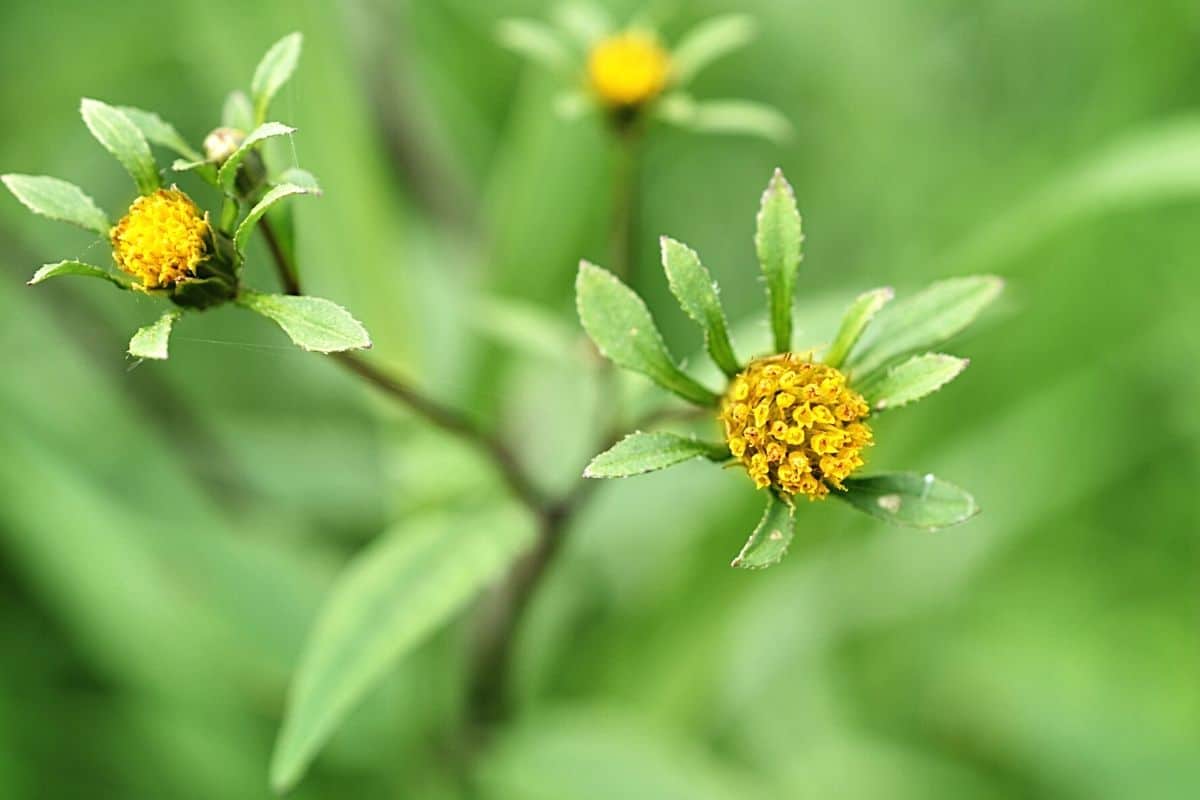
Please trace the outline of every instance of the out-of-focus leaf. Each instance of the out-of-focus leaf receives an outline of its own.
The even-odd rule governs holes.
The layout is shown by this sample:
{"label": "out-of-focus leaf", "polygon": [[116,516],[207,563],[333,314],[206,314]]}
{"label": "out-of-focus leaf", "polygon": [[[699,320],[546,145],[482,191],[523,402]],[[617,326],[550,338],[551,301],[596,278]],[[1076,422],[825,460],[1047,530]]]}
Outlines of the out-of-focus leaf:
{"label": "out-of-focus leaf", "polygon": [[112,226],[106,215],[87,194],[74,184],[52,177],[15,174],[7,174],[0,177],[3,183],[22,204],[35,213],[56,220],[70,223],[105,236]]}
{"label": "out-of-focus leaf", "polygon": [[97,266],[77,261],[63,261],[44,265],[36,271],[27,284],[33,286],[51,278],[70,275],[98,278],[106,280],[123,289],[129,289],[128,285],[107,270]]}
{"label": "out-of-focus leaf", "polygon": [[597,41],[610,33],[613,28],[613,21],[604,8],[590,2],[579,1],[562,3],[556,6],[552,12],[556,24],[570,35],[584,48],[589,48]]}
{"label": "out-of-focus leaf", "polygon": [[594,711],[579,710],[540,715],[499,733],[494,749],[484,757],[479,775],[484,800],[709,800],[763,800],[772,796],[753,776],[721,761],[713,750],[656,727],[650,720],[626,718]]}
{"label": "out-of-focus leaf", "polygon": [[174,126],[164,120],[156,113],[129,106],[121,106],[117,109],[126,116],[142,133],[148,142],[171,150],[188,161],[200,161],[204,158],[198,151],[191,147]]}
{"label": "out-of-focus leaf", "polygon": [[782,501],[773,493],[768,493],[767,505],[761,520],[731,565],[738,568],[756,569],[769,567],[779,562],[786,553],[794,535],[794,507]]}
{"label": "out-of-focus leaf", "polygon": [[299,167],[289,167],[280,174],[277,183],[280,184],[293,184],[308,190],[309,193],[316,194],[321,194],[321,190],[319,182],[313,174]]}
{"label": "out-of-focus leaf", "polygon": [[160,188],[158,168],[145,137],[134,122],[119,110],[98,100],[84,98],[81,102],[80,113],[90,132],[122,165],[134,180],[139,192],[144,195],[149,194]]}
{"label": "out-of-focus leaf", "polygon": [[969,365],[969,360],[949,355],[930,353],[914,357],[888,369],[885,373],[877,372],[878,378],[857,388],[877,411],[903,406],[935,392],[958,376]]}
{"label": "out-of-focus leaf", "polygon": [[278,91],[291,77],[299,61],[303,40],[302,34],[296,32],[283,37],[270,48],[256,67],[251,84],[251,95],[253,99],[254,121],[261,125],[265,120],[270,103]]}
{"label": "out-of-focus leaf", "polygon": [[507,508],[456,513],[437,513],[412,519],[385,535],[352,561],[333,588],[306,645],[289,696],[287,708],[271,764],[271,782],[278,792],[293,786],[347,713],[398,661],[451,618],[500,574],[532,543],[536,528],[524,512]]}
{"label": "out-of-focus leaf", "polygon": [[671,54],[672,73],[678,85],[686,85],[704,68],[725,55],[746,45],[754,38],[756,27],[753,18],[745,14],[729,14],[711,18],[701,22],[683,36]]}
{"label": "out-of-focus leaf", "polygon": [[856,298],[844,315],[838,332],[823,360],[828,365],[836,368],[840,367],[878,311],[894,298],[894,290],[888,286],[863,293]]}
{"label": "out-of-focus leaf", "polygon": [[892,524],[934,530],[962,523],[979,513],[979,509],[973,497],[963,489],[928,474],[905,472],[845,480],[846,491],[832,493],[863,512]]}
{"label": "out-of-focus leaf", "polygon": [[902,357],[937,346],[966,328],[999,294],[1004,282],[996,276],[969,276],[937,282],[913,296],[896,302],[881,312],[861,348],[851,352],[845,362],[848,371],[856,378],[868,383],[873,380],[871,373]]}
{"label": "out-of-focus leaf", "polygon": [[250,237],[262,216],[274,205],[285,198],[294,195],[313,194],[313,190],[294,184],[281,184],[271,188],[251,210],[239,225],[234,236],[235,247],[238,253],[244,253]]}
{"label": "out-of-focus leaf", "polygon": [[553,28],[535,20],[513,18],[501,21],[497,28],[497,37],[501,45],[555,72],[564,72],[572,66],[572,58],[570,52]]}
{"label": "out-of-focus leaf", "polygon": [[168,359],[168,346],[170,334],[174,323],[181,315],[180,310],[170,310],[165,313],[156,321],[139,329],[131,339],[128,348],[129,355],[138,358],[160,360]]}
{"label": "out-of-focus leaf", "polygon": [[662,262],[672,292],[679,302],[682,309],[703,328],[707,348],[714,362],[729,376],[736,374],[741,369],[730,342],[726,317],[719,298],[719,288],[695,252],[683,244],[668,237],[660,239]]}
{"label": "out-of-focus leaf", "polygon": [[333,302],[319,297],[267,294],[245,291],[237,299],[238,304],[276,322],[295,344],[306,350],[327,353],[369,348],[372,344],[368,332],[348,311]]}
{"label": "out-of-focus leaf", "polygon": [[576,300],[579,317],[586,332],[602,353],[619,366],[645,374],[661,386],[693,402],[703,405],[715,405],[717,396],[681,371],[668,352],[649,311],[639,296],[610,272],[587,262],[581,262],[576,283]]}
{"label": "out-of-focus leaf", "polygon": [[778,109],[758,102],[737,99],[697,101],[684,92],[675,92],[663,98],[654,113],[669,123],[703,133],[726,134],[742,134],[760,137],[776,143],[786,140],[792,133],[791,123]]}
{"label": "out-of-focus leaf", "polygon": [[295,132],[294,128],[277,122],[265,122],[249,133],[238,148],[228,158],[221,166],[218,172],[218,180],[224,192],[231,193],[234,189],[238,169],[241,163],[258,144],[267,139],[274,137],[289,135]]}
{"label": "out-of-focus leaf", "polygon": [[235,90],[227,95],[222,108],[222,126],[242,131],[248,131],[255,127],[254,118],[254,109],[248,96],[243,91]]}
{"label": "out-of-focus leaf", "polygon": [[776,169],[763,195],[757,221],[755,243],[758,260],[766,280],[771,324],[777,353],[791,350],[792,324],[791,310],[796,276],[801,258],[801,247],[803,239],[801,220],[793,190],[780,169]]}
{"label": "out-of-focus leaf", "polygon": [[729,457],[729,451],[722,445],[697,439],[693,437],[664,432],[636,432],[626,436],[614,446],[595,457],[584,470],[584,478],[613,478],[626,477],[666,468],[696,458],[707,458],[713,460],[722,460]]}
{"label": "out-of-focus leaf", "polygon": [[585,343],[577,328],[566,323],[540,306],[504,298],[489,297],[480,301],[468,319],[479,332],[506,346],[531,357],[563,364],[577,364]]}

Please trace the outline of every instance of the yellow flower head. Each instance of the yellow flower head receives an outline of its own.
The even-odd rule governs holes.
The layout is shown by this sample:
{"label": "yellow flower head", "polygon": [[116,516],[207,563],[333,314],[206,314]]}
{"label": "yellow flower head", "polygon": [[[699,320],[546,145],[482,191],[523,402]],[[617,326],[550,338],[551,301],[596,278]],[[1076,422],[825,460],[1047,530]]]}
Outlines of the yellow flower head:
{"label": "yellow flower head", "polygon": [[730,451],[747,470],[759,489],[770,486],[789,495],[803,494],[814,500],[828,496],[829,485],[842,490],[842,481],[862,465],[861,449],[874,443],[870,427],[863,421],[871,409],[862,396],[846,385],[846,377],[833,367],[808,361],[790,352],[753,361],[746,369],[735,377],[721,403],[720,416]]}
{"label": "yellow flower head", "polygon": [[651,34],[637,31],[629,31],[603,39],[592,48],[588,61],[588,75],[591,86],[596,95],[607,104],[614,107],[629,107],[641,105],[656,97],[667,85],[670,67],[668,54]]}
{"label": "yellow flower head", "polygon": [[144,290],[170,288],[180,281],[194,276],[197,268],[208,256],[209,224],[192,200],[182,192],[173,188],[160,190],[135,200],[128,212],[111,230],[110,235],[115,263],[123,271],[137,279]]}

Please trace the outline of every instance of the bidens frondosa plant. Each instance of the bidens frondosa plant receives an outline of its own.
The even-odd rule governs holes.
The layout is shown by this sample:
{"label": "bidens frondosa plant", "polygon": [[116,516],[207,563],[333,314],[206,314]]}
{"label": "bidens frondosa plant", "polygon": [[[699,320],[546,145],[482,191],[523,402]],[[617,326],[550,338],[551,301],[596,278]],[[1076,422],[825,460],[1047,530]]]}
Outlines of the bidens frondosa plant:
{"label": "bidens frondosa plant", "polygon": [[[277,205],[291,195],[320,194],[316,178],[294,166],[274,169],[265,147],[270,139],[292,135],[294,128],[265,119],[273,98],[295,70],[301,49],[301,35],[292,33],[274,45],[259,64],[252,81],[250,96],[236,91],[226,103],[222,125],[206,137],[202,155],[177,130],[154,113],[131,107],[116,107],[89,98],[81,102],[81,116],[94,137],[126,169],[139,192],[115,224],[82,189],[53,177],[10,174],[1,177],[5,185],[30,211],[92,231],[109,243],[114,269],[71,259],[42,266],[29,282],[32,286],[57,276],[78,275],[103,279],[121,289],[164,298],[174,306],[132,336],[128,353],[139,358],[166,359],[171,328],[184,310],[201,310],[231,302],[274,320],[296,344],[308,350],[331,352],[370,347],[368,333],[347,311],[325,299],[300,296],[295,275],[281,274],[286,294],[261,294],[242,284],[242,272],[251,236],[258,229],[274,253],[294,250],[294,224],[289,207]],[[171,170],[181,176],[191,174],[216,192],[218,212],[215,218],[175,184],[167,185],[151,149],[152,144],[177,154]]]}
{"label": "bidens frondosa plant", "polygon": [[754,23],[747,15],[733,14],[709,19],[683,35],[675,46],[667,46],[657,30],[647,22],[632,22],[618,28],[602,9],[583,3],[562,5],[556,10],[554,26],[528,19],[506,19],[499,28],[500,42],[556,74],[570,87],[559,96],[558,107],[565,116],[574,117],[592,110],[603,114],[614,127],[623,132],[649,117],[694,130],[717,133],[743,133],[778,140],[788,136],[791,127],[784,116],[772,107],[743,99],[696,101],[686,89],[700,71],[721,57],[748,44],[754,34]]}
{"label": "bidens frondosa plant", "polygon": [[583,327],[602,353],[620,367],[639,372],[688,401],[712,410],[724,439],[719,442],[665,432],[633,433],[593,460],[584,475],[593,478],[627,477],[702,457],[744,469],[755,486],[768,494],[764,516],[733,563],[740,567],[767,567],[782,558],[793,536],[797,500],[819,501],[833,495],[866,513],[892,523],[934,529],[962,522],[978,512],[970,494],[927,473],[886,473],[867,477],[860,474],[876,437],[872,425],[878,414],[928,396],[955,378],[968,365],[965,359],[927,351],[960,332],[999,294],[1002,283],[993,276],[962,277],[936,283],[912,297],[889,306],[894,292],[886,288],[865,292],[850,305],[831,344],[810,349],[793,349],[792,304],[803,236],[794,193],[778,170],[763,195],[755,239],[757,256],[765,281],[774,351],[744,364],[735,354],[716,284],[693,250],[669,238],[662,238],[662,260],[671,291],[684,311],[702,328],[710,358],[728,379],[722,391],[713,391],[680,369],[668,351],[644,302],[614,275],[597,266],[582,262],[577,279],[577,305]]}

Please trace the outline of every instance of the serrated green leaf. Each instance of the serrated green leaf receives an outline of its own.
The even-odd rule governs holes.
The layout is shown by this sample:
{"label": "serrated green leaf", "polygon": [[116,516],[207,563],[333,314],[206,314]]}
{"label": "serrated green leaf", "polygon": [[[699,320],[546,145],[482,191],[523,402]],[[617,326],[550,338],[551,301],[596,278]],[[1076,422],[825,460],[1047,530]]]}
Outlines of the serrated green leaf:
{"label": "serrated green leaf", "polygon": [[681,371],[669,354],[649,311],[640,297],[610,272],[587,262],[581,262],[576,283],[576,298],[577,310],[583,327],[602,354],[619,366],[644,374],[664,388],[700,405],[716,405],[717,396]]}
{"label": "serrated green leaf", "polygon": [[217,175],[220,186],[227,193],[233,193],[235,185],[238,169],[242,162],[256,146],[266,139],[293,134],[296,129],[278,122],[267,122],[260,125],[247,135],[240,146],[228,158],[221,166]]}
{"label": "serrated green leaf", "polygon": [[742,549],[730,565],[736,568],[757,569],[769,567],[779,562],[786,553],[794,535],[794,507],[778,498],[774,493],[768,493],[767,504],[762,518]]}
{"label": "serrated green leaf", "polygon": [[801,220],[792,188],[780,170],[776,169],[763,195],[757,221],[755,243],[758,260],[766,281],[771,324],[777,353],[788,352],[791,348],[792,324],[791,312],[796,276],[801,258],[801,247],[803,239]]}
{"label": "serrated green leaf", "polygon": [[611,448],[596,456],[586,468],[583,474],[585,478],[616,478],[633,476],[665,468],[697,458],[706,458],[712,460],[723,460],[730,457],[727,448],[720,444],[699,440],[693,437],[664,432],[636,432],[628,435]]}
{"label": "serrated green leaf", "polygon": [[238,304],[276,322],[295,344],[306,350],[324,353],[338,352],[355,349],[365,349],[371,346],[369,335],[363,326],[342,307],[326,299],[308,296],[296,296],[243,292],[237,299]]}
{"label": "serrated green leaf", "polygon": [[203,158],[198,151],[191,147],[174,126],[164,120],[156,113],[129,106],[121,106],[117,108],[138,128],[149,143],[169,149],[185,159],[192,161],[199,161]]}
{"label": "serrated green leaf", "polygon": [[159,319],[152,323],[139,329],[131,339],[128,348],[129,355],[138,358],[160,360],[168,359],[168,349],[169,337],[174,323],[181,315],[180,310],[170,310],[162,315]]}
{"label": "serrated green leaf", "polygon": [[271,762],[271,783],[278,792],[293,786],[348,712],[408,653],[460,611],[476,594],[497,578],[535,539],[535,526],[527,514],[511,509],[432,514],[407,521],[379,539],[354,559],[335,583],[307,641],[290,691],[284,719]]}
{"label": "serrated green leaf", "polygon": [[312,190],[293,184],[281,184],[271,188],[256,205],[252,208],[236,230],[234,237],[235,248],[239,254],[244,253],[250,237],[262,216],[273,206],[284,198],[294,195],[313,194]]}
{"label": "serrated green leaf", "polygon": [[660,241],[663,266],[667,276],[670,288],[684,312],[700,325],[705,334],[706,346],[714,362],[728,375],[733,376],[742,369],[730,343],[726,318],[720,302],[718,286],[695,252],[681,243],[668,237],[662,237]]}
{"label": "serrated green leaf", "polygon": [[303,188],[312,194],[321,194],[322,192],[317,178],[311,173],[299,167],[289,167],[282,172],[276,182],[278,184],[293,184]]}
{"label": "serrated green leaf", "polygon": [[126,289],[130,287],[107,270],[97,266],[77,261],[61,261],[44,265],[37,270],[27,284],[31,286],[39,284],[51,278],[70,275],[97,278],[108,281],[122,289]]}
{"label": "serrated green leaf", "polygon": [[870,403],[874,411],[879,411],[902,406],[920,399],[935,392],[958,376],[969,365],[969,360],[948,355],[931,353],[913,357],[885,371],[877,371],[878,379],[855,386]]}
{"label": "serrated green leaf", "polygon": [[755,21],[748,15],[735,13],[710,18],[700,23],[683,35],[671,55],[672,74],[677,85],[686,85],[704,68],[727,54],[745,46],[753,40],[756,30]]}
{"label": "serrated green leaf", "polygon": [[873,381],[871,373],[903,357],[938,346],[967,327],[999,294],[1004,282],[996,276],[970,276],[941,281],[909,298],[895,302],[880,313],[862,346],[851,353],[845,362],[847,372],[860,381]]}
{"label": "serrated green leaf", "polygon": [[283,37],[269,49],[257,66],[251,82],[251,96],[253,100],[254,120],[258,125],[263,123],[272,100],[281,87],[290,79],[296,68],[301,54],[303,39],[302,34],[296,32]]}
{"label": "serrated green leaf", "polygon": [[500,21],[497,28],[497,39],[501,45],[555,72],[562,72],[572,67],[572,58],[569,50],[551,27],[535,20],[521,19],[514,18]]}
{"label": "serrated green leaf", "polygon": [[30,211],[48,218],[73,224],[107,237],[112,224],[107,216],[86,193],[73,184],[53,177],[15,174],[5,174],[0,179],[13,195]]}
{"label": "serrated green leaf", "polygon": [[837,334],[823,360],[825,364],[839,369],[852,350],[873,318],[894,296],[894,291],[890,286],[866,292],[858,296],[844,314]]}
{"label": "serrated green leaf", "polygon": [[160,188],[158,169],[146,138],[133,121],[119,110],[103,102],[88,98],[81,100],[80,113],[90,132],[122,165],[134,180],[140,194],[149,194]]}
{"label": "serrated green leaf", "polygon": [[977,514],[979,509],[973,497],[961,488],[930,475],[907,472],[844,480],[846,491],[832,493],[864,513],[893,524],[935,530],[964,522]]}
{"label": "serrated green leaf", "polygon": [[248,131],[255,127],[254,118],[254,109],[248,96],[243,91],[235,90],[227,95],[222,108],[222,126],[242,131]]}

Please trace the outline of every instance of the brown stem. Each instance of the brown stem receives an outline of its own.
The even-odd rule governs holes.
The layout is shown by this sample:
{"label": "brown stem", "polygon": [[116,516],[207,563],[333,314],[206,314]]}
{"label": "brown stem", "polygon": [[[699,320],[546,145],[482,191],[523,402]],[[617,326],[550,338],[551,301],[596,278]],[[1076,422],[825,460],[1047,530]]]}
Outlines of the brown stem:
{"label": "brown stem", "polygon": [[301,286],[297,270],[286,254],[272,224],[265,217],[259,222],[259,227],[266,241],[276,267],[280,281],[286,293],[290,295],[298,295],[302,294]]}

